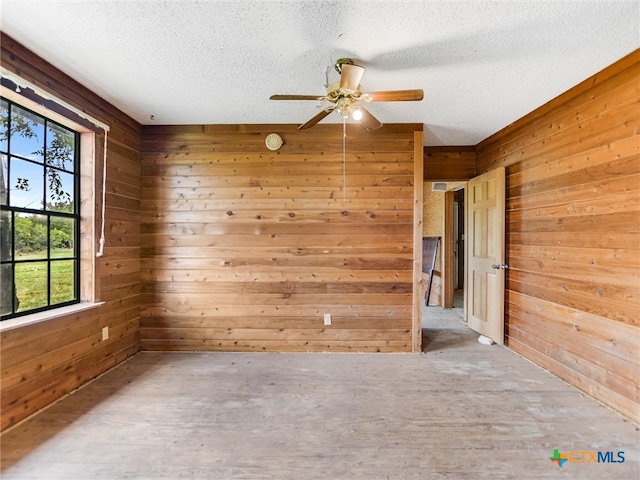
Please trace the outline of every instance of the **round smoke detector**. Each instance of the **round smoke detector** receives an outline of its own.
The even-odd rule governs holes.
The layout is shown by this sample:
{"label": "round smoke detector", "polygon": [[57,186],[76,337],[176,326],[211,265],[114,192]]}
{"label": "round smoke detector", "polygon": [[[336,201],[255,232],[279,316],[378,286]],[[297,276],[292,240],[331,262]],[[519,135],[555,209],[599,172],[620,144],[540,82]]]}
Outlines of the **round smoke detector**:
{"label": "round smoke detector", "polygon": [[275,151],[279,149],[282,146],[283,142],[281,136],[276,133],[271,133],[266,137],[265,142],[266,147],[270,150]]}

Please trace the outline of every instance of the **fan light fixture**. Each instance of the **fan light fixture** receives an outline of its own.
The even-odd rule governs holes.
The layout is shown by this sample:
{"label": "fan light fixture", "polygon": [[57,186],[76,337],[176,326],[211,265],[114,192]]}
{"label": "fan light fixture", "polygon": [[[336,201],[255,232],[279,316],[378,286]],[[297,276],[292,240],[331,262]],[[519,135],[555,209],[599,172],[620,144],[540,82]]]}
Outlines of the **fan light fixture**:
{"label": "fan light fixture", "polygon": [[382,128],[382,123],[365,108],[360,102],[368,103],[375,102],[419,101],[423,99],[424,94],[422,89],[386,91],[366,92],[361,91],[360,81],[364,73],[364,67],[355,64],[353,60],[346,58],[341,58],[333,65],[340,76],[339,81],[333,83],[328,86],[326,95],[271,95],[270,100],[307,100],[319,102],[327,101],[333,104],[322,110],[305,123],[299,126],[299,130],[304,130],[315,125],[335,110],[345,119],[351,115],[357,121],[361,120],[365,129],[370,131]]}

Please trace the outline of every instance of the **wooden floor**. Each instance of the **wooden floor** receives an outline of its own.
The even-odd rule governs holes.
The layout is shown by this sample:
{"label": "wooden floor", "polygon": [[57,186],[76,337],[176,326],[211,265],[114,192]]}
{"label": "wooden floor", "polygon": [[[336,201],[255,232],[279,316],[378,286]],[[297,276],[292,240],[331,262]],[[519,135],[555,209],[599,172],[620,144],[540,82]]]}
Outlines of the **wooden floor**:
{"label": "wooden floor", "polygon": [[[479,345],[476,334],[466,329],[453,312],[429,306],[425,332],[430,337],[424,354],[352,354],[142,353],[2,436],[2,479],[310,479],[543,478],[630,479],[639,477],[639,433],[634,425],[504,347]],[[562,468],[549,460],[556,448],[561,454],[573,451],[624,451],[625,463],[565,463]]]}

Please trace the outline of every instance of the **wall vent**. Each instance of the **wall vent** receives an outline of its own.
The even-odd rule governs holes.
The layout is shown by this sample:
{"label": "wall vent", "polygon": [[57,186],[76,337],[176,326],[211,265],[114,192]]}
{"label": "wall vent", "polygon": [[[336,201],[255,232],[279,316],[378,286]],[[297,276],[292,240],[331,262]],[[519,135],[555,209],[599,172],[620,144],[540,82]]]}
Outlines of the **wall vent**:
{"label": "wall vent", "polygon": [[447,183],[445,182],[432,182],[432,191],[445,192],[447,191]]}

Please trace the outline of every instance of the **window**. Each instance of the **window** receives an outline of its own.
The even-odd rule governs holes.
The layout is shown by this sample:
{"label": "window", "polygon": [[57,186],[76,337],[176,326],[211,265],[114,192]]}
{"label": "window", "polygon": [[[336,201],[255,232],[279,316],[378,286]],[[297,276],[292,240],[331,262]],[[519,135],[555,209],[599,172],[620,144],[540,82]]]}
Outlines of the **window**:
{"label": "window", "polygon": [[2,97],[0,104],[0,277],[1,286],[0,311],[2,320],[80,302],[80,155],[80,134],[46,117]]}

